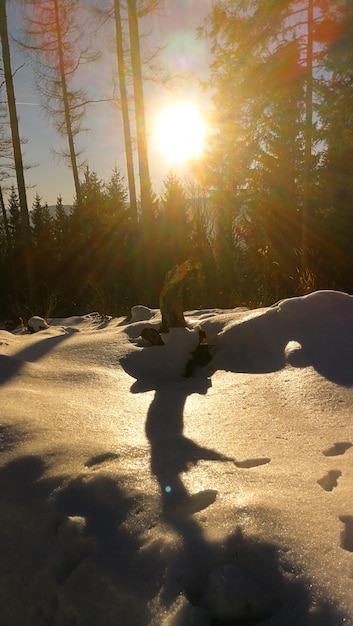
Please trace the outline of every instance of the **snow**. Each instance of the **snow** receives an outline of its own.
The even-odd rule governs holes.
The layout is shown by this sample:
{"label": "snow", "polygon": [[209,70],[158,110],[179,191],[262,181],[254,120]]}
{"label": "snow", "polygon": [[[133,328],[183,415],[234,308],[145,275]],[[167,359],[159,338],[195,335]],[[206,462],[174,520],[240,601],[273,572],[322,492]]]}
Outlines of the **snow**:
{"label": "snow", "polygon": [[32,316],[28,321],[28,330],[33,333],[34,332],[38,332],[47,328],[48,328],[48,325],[45,319],[39,316]]}
{"label": "snow", "polygon": [[[101,316],[97,313],[47,321],[49,326],[32,334],[20,329],[11,333],[0,330],[0,626],[45,625],[198,626],[230,624],[262,624],[266,626],[324,626],[353,625],[353,296],[333,291],[321,291],[258,309],[187,311],[187,327],[163,335],[164,346],[150,346],[139,337],[143,327],[160,327],[160,310],[134,306],[129,319]],[[212,361],[189,378],[182,377],[186,365],[203,329],[214,353]]]}

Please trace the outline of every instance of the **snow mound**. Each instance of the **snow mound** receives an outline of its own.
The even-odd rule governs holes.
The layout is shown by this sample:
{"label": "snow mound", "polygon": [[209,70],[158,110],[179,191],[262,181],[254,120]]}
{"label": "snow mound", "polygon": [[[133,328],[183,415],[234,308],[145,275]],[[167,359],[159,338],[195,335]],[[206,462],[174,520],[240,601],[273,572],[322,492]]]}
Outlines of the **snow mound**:
{"label": "snow mound", "polygon": [[145,306],[141,305],[136,305],[131,308],[131,316],[129,322],[132,323],[149,320],[159,313],[159,309],[151,309]]}
{"label": "snow mound", "polygon": [[139,335],[147,320],[152,328],[158,329],[160,321],[159,311],[140,306],[132,308],[134,312],[130,322],[126,323],[124,331],[135,344],[122,362],[124,368],[135,380],[145,376],[163,378],[177,378],[183,375],[186,364],[198,342],[198,330],[204,330],[208,341],[213,347],[214,358],[206,368],[198,368],[196,375],[209,377],[217,370],[258,374],[277,371],[289,365],[296,368],[311,367],[327,379],[342,385],[353,386],[353,296],[344,293],[332,291],[320,291],[304,296],[286,299],[272,306],[251,311],[240,309],[226,311],[206,310],[185,312],[188,327],[184,329],[171,329],[170,333],[162,335],[165,346],[136,347]]}
{"label": "snow mound", "polygon": [[[353,385],[353,297],[344,293],[329,291],[321,291],[305,296],[283,300],[275,306],[244,313],[240,318],[230,320],[218,334],[216,338],[218,349],[217,355],[209,370],[220,369],[236,372],[261,373],[277,371],[289,364],[294,367],[312,367],[323,376],[338,384]],[[212,325],[206,323],[201,326],[212,334]],[[292,342],[296,342],[294,351]],[[290,343],[291,350],[286,350]]]}

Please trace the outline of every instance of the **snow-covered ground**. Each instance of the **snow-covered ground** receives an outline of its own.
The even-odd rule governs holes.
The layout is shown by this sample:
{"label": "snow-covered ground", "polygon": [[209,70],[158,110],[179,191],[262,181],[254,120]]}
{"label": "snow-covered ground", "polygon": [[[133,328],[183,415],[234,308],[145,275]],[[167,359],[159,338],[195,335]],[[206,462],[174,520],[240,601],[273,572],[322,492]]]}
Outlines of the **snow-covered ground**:
{"label": "snow-covered ground", "polygon": [[[188,329],[171,329],[163,346],[147,346],[139,336],[143,327],[159,328],[160,312],[141,306],[133,307],[131,320],[104,318],[96,314],[49,321],[49,327],[34,334],[0,331],[0,626],[195,626],[231,624],[259,624],[275,626],[333,626],[353,624],[353,297],[339,292],[322,291],[257,310],[212,310],[187,312]],[[186,379],[182,375],[192,350],[197,346],[201,327],[215,352],[211,362]]]}

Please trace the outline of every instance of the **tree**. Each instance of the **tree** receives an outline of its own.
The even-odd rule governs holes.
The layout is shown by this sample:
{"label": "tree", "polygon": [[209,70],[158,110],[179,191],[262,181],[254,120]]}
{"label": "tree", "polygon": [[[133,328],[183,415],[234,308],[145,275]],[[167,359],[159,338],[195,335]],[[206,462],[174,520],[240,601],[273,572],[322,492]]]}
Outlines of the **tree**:
{"label": "tree", "polygon": [[141,52],[141,44],[145,37],[144,33],[141,37],[139,24],[142,19],[153,12],[159,5],[161,0],[127,0],[123,2],[119,0],[95,0],[93,8],[101,23],[111,22],[110,18],[114,19],[114,35],[116,47],[120,96],[120,105],[122,113],[130,202],[137,223],[138,217],[133,157],[133,138],[134,131],[137,147],[140,187],[140,203],[142,215],[148,220],[147,213],[153,210],[153,197],[149,172],[148,153],[145,116],[144,90],[143,85],[145,77],[142,73],[143,68],[153,69],[153,80],[156,81],[157,74],[163,81],[161,70],[157,72],[153,64],[155,58],[158,54],[159,50],[148,57],[146,51]]}
{"label": "tree", "polygon": [[97,54],[92,52],[90,43],[87,43],[89,38],[89,29],[83,6],[78,0],[32,0],[24,0],[24,47],[33,60],[37,86],[44,106],[59,135],[66,138],[68,143],[68,151],[63,154],[69,158],[73,174],[77,203],[81,201],[78,158],[79,154],[76,144],[76,138],[81,130],[88,100],[86,92],[82,89],[75,86],[80,67],[97,59]]}
{"label": "tree", "polygon": [[[4,83],[0,83],[0,182],[2,182],[8,178],[9,178],[14,168],[12,143],[10,133],[10,126],[8,112],[6,105],[6,98],[3,94],[4,90]],[[1,82],[1,75],[0,80]]]}
{"label": "tree", "polygon": [[183,186],[186,194],[191,246],[195,256],[200,259],[207,257],[212,254],[211,250],[212,232],[214,226],[210,198],[210,189],[203,184],[199,173],[196,174],[196,169],[194,169],[194,173],[190,173],[183,182]]}
{"label": "tree", "polygon": [[70,215],[63,205],[62,196],[59,195],[56,202],[55,209],[55,213],[51,223],[52,235],[52,252],[54,260],[54,264],[57,277],[56,282],[59,278],[62,272],[64,277],[66,277],[67,269],[65,262],[68,251],[70,249],[71,227]]}
{"label": "tree", "polygon": [[72,242],[70,247],[72,292],[75,293],[75,301],[90,306],[94,306],[106,313],[121,310],[129,299],[133,286],[131,265],[133,260],[131,253],[135,232],[127,200],[127,191],[119,172],[115,168],[109,181],[105,183],[87,166],[84,172],[84,177],[81,182],[82,196],[81,204],[74,205],[70,225],[72,236]]}
{"label": "tree", "polygon": [[67,240],[67,232],[68,228],[69,216],[63,205],[62,198],[61,194],[59,195],[56,202],[55,209],[55,214],[53,226],[54,235],[54,239],[56,243],[58,251],[59,251],[65,248],[65,244]]}
{"label": "tree", "polygon": [[134,173],[131,128],[130,123],[128,97],[126,83],[126,69],[124,49],[122,21],[120,7],[120,0],[114,0],[115,29],[117,58],[119,82],[124,134],[125,148],[130,200],[130,205],[136,225],[138,220],[137,213],[137,202],[135,180]]}
{"label": "tree", "polygon": [[[0,204],[1,208],[0,219],[0,289],[2,294],[8,294],[8,284],[12,279],[12,284],[14,284],[14,276],[13,259],[10,236],[9,234],[7,214],[5,208],[1,186],[0,187]],[[3,302],[0,305],[0,316],[6,314],[6,302],[7,298],[2,298]]]}
{"label": "tree", "polygon": [[100,263],[104,268],[102,286],[106,295],[106,299],[110,302],[113,310],[128,310],[137,297],[136,270],[137,259],[136,254],[136,244],[137,226],[134,213],[128,202],[128,193],[123,178],[115,166],[109,181],[103,185],[104,201],[104,224],[102,224],[102,239],[104,243]]}
{"label": "tree", "polygon": [[137,8],[136,4],[136,0],[127,0],[129,26],[130,44],[131,62],[134,91],[135,114],[138,155],[140,184],[141,204],[142,214],[148,214],[151,210],[151,186],[149,172],[147,140],[145,117],[145,109],[143,87],[141,58]]}
{"label": "tree", "polygon": [[3,197],[2,189],[0,185],[0,206],[1,210],[0,217],[0,289],[6,292],[4,286],[10,279],[15,286],[16,277],[15,276],[14,259],[7,213]]}
{"label": "tree", "polygon": [[12,248],[17,251],[23,247],[23,231],[21,221],[21,212],[20,208],[18,195],[14,186],[12,185],[8,200],[8,209],[9,219],[8,217],[10,235]]}
{"label": "tree", "polygon": [[[268,246],[273,247],[275,233],[271,227],[272,206],[277,205],[276,214],[280,215],[294,188],[294,175],[293,152],[287,133],[290,127],[297,136],[301,123],[297,102],[301,95],[297,87],[298,73],[297,51],[293,45],[285,41],[278,42],[276,38],[287,17],[287,10],[283,4],[248,2],[234,1],[229,3],[215,2],[201,34],[210,38],[213,55],[210,70],[210,77],[205,86],[213,91],[212,124],[215,130],[210,139],[210,148],[206,156],[203,175],[210,189],[215,221],[214,244],[220,279],[219,284],[220,292],[226,297],[248,283],[256,290],[251,268],[259,270],[259,249]],[[282,179],[277,179],[278,169],[287,165],[287,175]],[[283,104],[289,96],[291,104],[283,111]],[[284,239],[282,247],[289,242]]]}
{"label": "tree", "polygon": [[[8,224],[9,248],[10,270],[12,282],[12,295],[16,300],[25,287],[23,279],[25,275],[24,244],[24,236],[22,224],[22,216],[17,192],[14,186],[12,186],[8,198],[7,208]],[[31,268],[31,276],[33,273],[32,266]]]}
{"label": "tree", "polygon": [[12,143],[20,205],[23,249],[24,268],[27,278],[27,290],[32,297],[34,287],[31,275],[31,243],[30,226],[25,183],[23,162],[16,104],[13,79],[7,23],[6,4],[6,0],[0,0],[0,35],[5,81],[7,96],[7,100],[11,131]]}
{"label": "tree", "polygon": [[263,92],[271,90],[273,97],[268,98],[264,119],[264,137],[257,163],[252,172],[249,182],[251,197],[247,202],[248,252],[254,268],[272,287],[271,297],[287,296],[287,288],[293,289],[289,278],[295,276],[298,260],[297,251],[302,243],[302,223],[300,207],[303,201],[302,193],[305,164],[305,153],[302,120],[304,97],[305,93],[303,75],[300,62],[300,48],[296,40],[281,44],[267,61],[260,80],[260,88]]}
{"label": "tree", "polygon": [[6,241],[6,246],[3,245],[2,248],[3,252],[7,248],[7,252],[10,256],[12,250],[11,237],[10,233],[8,217],[4,201],[3,194],[1,186],[0,187],[0,200],[1,218],[2,232],[4,241]]}
{"label": "tree", "polygon": [[[331,44],[334,20],[330,4],[324,0],[317,1],[269,2],[234,0],[227,3],[219,1],[214,3],[201,34],[210,39],[213,56],[209,80],[205,84],[213,93],[213,123],[215,130],[205,164],[208,184],[213,190],[213,197],[220,223],[232,249],[231,237],[240,232],[242,240],[234,241],[234,246],[247,251],[246,271],[252,267],[262,283],[267,285],[267,299],[283,295],[284,286],[298,276],[296,251],[304,244],[306,258],[314,236],[310,231],[315,224],[313,220],[313,196],[316,170],[324,146],[317,141],[317,111],[318,85],[323,73],[320,61]],[[249,282],[249,276],[243,276],[243,282]],[[225,251],[228,247],[221,244],[219,249]]]}
{"label": "tree", "polygon": [[50,214],[47,203],[43,204],[40,195],[37,193],[33,202],[31,213],[32,231],[33,246],[35,254],[33,268],[35,273],[37,286],[36,301],[36,305],[46,309],[49,294],[54,291],[52,278],[54,269],[53,238],[53,220]]}
{"label": "tree", "polygon": [[353,180],[352,176],[353,166],[353,8],[351,2],[344,0],[337,0],[331,8],[334,13],[336,22],[335,32],[336,36],[322,60],[322,64],[325,69],[325,77],[320,83],[320,99],[318,109],[321,123],[319,137],[325,148],[320,163],[318,178],[318,215],[322,226],[319,244],[324,261],[321,270],[327,277],[330,285],[337,285],[341,289],[351,291],[353,284],[350,269],[353,257],[352,231],[353,227]]}
{"label": "tree", "polygon": [[64,208],[62,200],[62,196],[59,195],[56,202],[54,217],[52,221],[53,244],[53,253],[57,270],[59,272],[63,259],[65,259],[67,252],[70,247],[71,225],[71,214]]}
{"label": "tree", "polygon": [[310,206],[310,198],[312,171],[312,145],[313,123],[313,35],[314,13],[314,5],[313,0],[307,0],[307,33],[306,56],[306,86],[305,109],[305,138],[304,161],[303,201],[302,206],[302,238],[301,242],[302,254],[302,266],[304,270],[307,265],[308,243],[308,214]]}
{"label": "tree", "polygon": [[173,171],[169,171],[168,175],[164,181],[164,189],[161,198],[160,209],[158,219],[161,231],[161,240],[160,244],[164,252],[164,274],[175,266],[185,261],[190,255],[190,232],[187,215],[187,201],[185,191],[181,182]]}
{"label": "tree", "polygon": [[[124,2],[117,0],[94,0],[95,11],[103,22],[111,23],[114,18],[120,94],[120,104],[122,112],[130,199],[132,218],[135,223],[135,259],[139,258],[143,260],[136,272],[133,282],[144,290],[148,289],[147,295],[150,299],[152,291],[156,301],[157,295],[152,288],[155,279],[156,269],[152,259],[154,242],[152,234],[155,228],[155,218],[156,198],[153,192],[149,173],[148,150],[146,132],[144,92],[144,81],[153,67],[153,80],[165,81],[160,69],[156,70],[154,62],[158,55],[158,51],[149,56],[142,44],[147,40],[143,32],[141,36],[141,25],[143,18],[154,11],[160,5],[160,0],[128,0]],[[136,192],[137,182],[134,174],[133,153],[134,139],[137,146],[140,202],[137,210]]]}
{"label": "tree", "polygon": [[116,166],[113,169],[111,176],[108,182],[104,184],[104,191],[106,198],[106,206],[107,216],[111,219],[112,217],[119,221],[123,218],[126,221],[134,222],[133,210],[128,210],[128,196],[123,178]]}
{"label": "tree", "polygon": [[31,214],[32,230],[33,241],[35,246],[37,246],[43,241],[47,241],[50,245],[52,238],[52,220],[47,203],[43,204],[41,196],[37,192],[33,202]]}

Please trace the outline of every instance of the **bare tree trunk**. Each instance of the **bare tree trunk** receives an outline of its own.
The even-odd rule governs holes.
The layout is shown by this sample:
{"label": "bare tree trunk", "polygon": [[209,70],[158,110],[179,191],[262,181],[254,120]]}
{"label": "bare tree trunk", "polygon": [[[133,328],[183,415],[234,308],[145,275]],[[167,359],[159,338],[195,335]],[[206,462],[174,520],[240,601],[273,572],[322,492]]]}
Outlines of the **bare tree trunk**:
{"label": "bare tree trunk", "polygon": [[70,159],[71,163],[75,189],[76,194],[77,204],[81,205],[81,192],[78,169],[73,134],[70,111],[67,85],[65,67],[65,63],[63,54],[62,37],[60,20],[59,15],[58,0],[54,0],[55,14],[57,33],[59,64],[59,70],[63,99],[65,119],[67,133],[69,146]]}
{"label": "bare tree trunk", "polygon": [[305,129],[305,147],[304,170],[303,198],[302,215],[302,269],[306,269],[307,265],[308,249],[308,223],[310,200],[312,160],[312,134],[313,98],[313,27],[314,23],[313,6],[313,0],[308,0],[308,11],[307,26],[308,30],[307,39],[307,51],[306,68],[307,72],[306,81]]}
{"label": "bare tree trunk", "polygon": [[137,203],[133,162],[133,158],[131,134],[126,85],[125,78],[125,66],[123,44],[122,28],[121,21],[120,4],[120,0],[114,0],[114,4],[116,31],[117,59],[122,111],[124,134],[126,159],[129,191],[130,203],[134,223],[137,224]]}
{"label": "bare tree trunk", "polygon": [[30,298],[33,299],[33,295],[34,285],[32,280],[31,259],[31,234],[26,192],[22,154],[18,120],[11,65],[11,60],[8,33],[7,25],[6,4],[6,0],[0,0],[0,34],[7,98],[11,130],[13,150],[21,214],[21,223],[23,234],[25,261],[28,287]]}
{"label": "bare tree trunk", "polygon": [[136,127],[138,154],[140,183],[141,205],[142,214],[148,214],[151,208],[151,191],[148,160],[147,139],[146,133],[145,112],[143,88],[141,64],[141,59],[136,2],[136,0],[128,0],[128,12],[130,39],[131,55],[133,79],[136,122]]}

